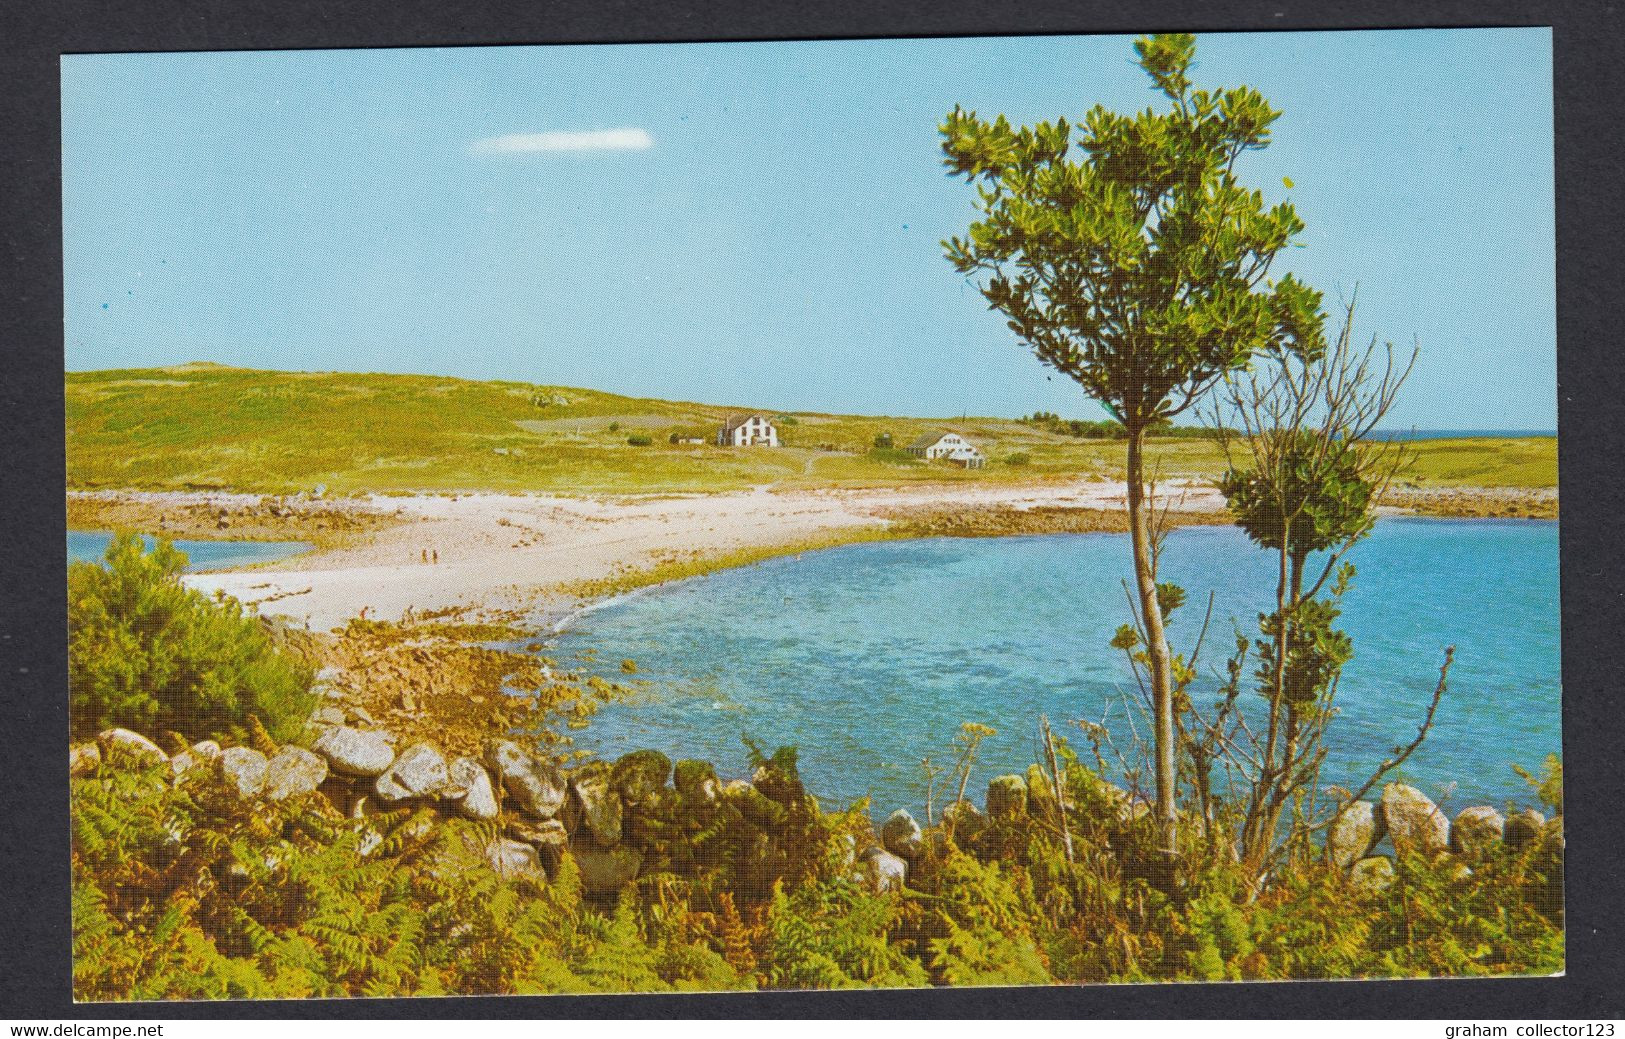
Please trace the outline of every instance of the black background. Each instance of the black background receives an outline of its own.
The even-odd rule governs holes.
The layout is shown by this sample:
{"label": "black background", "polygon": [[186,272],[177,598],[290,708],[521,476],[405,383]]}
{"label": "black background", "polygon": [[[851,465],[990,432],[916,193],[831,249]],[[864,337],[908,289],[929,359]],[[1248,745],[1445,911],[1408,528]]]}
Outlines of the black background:
{"label": "black background", "polygon": [[[0,144],[4,157],[6,302],[0,313],[0,398],[7,442],[0,474],[0,513],[9,545],[0,576],[0,886],[0,1018],[457,1017],[676,1017],[861,1016],[1593,1018],[1625,1015],[1620,954],[1622,815],[1620,666],[1621,476],[1619,333],[1621,194],[1625,189],[1619,123],[1624,75],[1617,40],[1622,21],[1617,3],[1196,2],[1082,3],[876,0],[792,5],[684,0],[572,0],[560,3],[418,0],[391,3],[320,0],[112,3],[86,0],[30,5],[10,0],[0,11]],[[1140,32],[1552,25],[1555,51],[1560,441],[1569,971],[1558,979],[1120,986],[823,993],[83,1005],[71,1004],[67,811],[62,302],[58,59],[62,53],[90,52]],[[1485,594],[1494,596],[1494,561],[1486,560]]]}

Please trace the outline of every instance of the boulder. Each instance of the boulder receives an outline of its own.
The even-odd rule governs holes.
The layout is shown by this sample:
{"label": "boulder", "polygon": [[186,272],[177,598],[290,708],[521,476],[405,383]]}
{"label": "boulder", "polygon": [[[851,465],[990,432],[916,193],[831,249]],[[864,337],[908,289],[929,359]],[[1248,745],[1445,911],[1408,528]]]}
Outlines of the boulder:
{"label": "boulder", "polygon": [[428,743],[417,743],[403,751],[383,774],[379,775],[374,786],[375,792],[384,803],[396,803],[412,799],[434,797],[446,789],[450,782],[449,768],[443,755],[438,749]]}
{"label": "boulder", "polygon": [[917,859],[923,851],[922,834],[921,827],[906,809],[898,809],[887,818],[882,826],[880,835],[881,843],[886,851],[910,861]]}
{"label": "boulder", "polygon": [[715,803],[720,797],[720,788],[715,771],[711,763],[697,760],[683,760],[676,763],[674,771],[674,785],[684,800],[691,803],[708,804]]}
{"label": "boulder", "polygon": [[100,749],[96,743],[87,742],[70,746],[69,755],[70,777],[76,777],[93,774],[99,769],[101,761]]}
{"label": "boulder", "polygon": [[942,813],[942,823],[950,828],[956,839],[961,840],[972,839],[987,826],[987,817],[972,801],[960,800],[952,803],[945,807]]}
{"label": "boulder", "polygon": [[986,799],[987,813],[990,817],[998,819],[1011,818],[1024,814],[1026,810],[1028,793],[1026,781],[1022,776],[1011,774],[997,776],[989,782]]}
{"label": "boulder", "polygon": [[638,750],[623,756],[612,767],[611,784],[626,804],[642,804],[652,799],[657,791],[664,787],[672,771],[671,760],[659,752],[652,750]]}
{"label": "boulder", "polygon": [[1537,840],[1546,824],[1546,817],[1536,809],[1529,808],[1516,813],[1505,820],[1503,834],[1503,841],[1509,849],[1519,849]]}
{"label": "boulder", "polygon": [[97,741],[102,759],[110,763],[144,767],[168,762],[169,756],[152,741],[139,734],[125,728],[111,728],[98,734]]}
{"label": "boulder", "polygon": [[1449,843],[1449,821],[1433,801],[1419,790],[1406,784],[1390,783],[1384,787],[1380,807],[1382,822],[1397,851],[1416,851],[1428,855],[1448,849]]}
{"label": "boulder", "polygon": [[1371,802],[1357,801],[1347,806],[1330,827],[1325,842],[1325,854],[1327,859],[1340,869],[1348,869],[1367,855],[1383,835],[1378,822],[1378,815]]}
{"label": "boulder", "polygon": [[328,776],[328,764],[323,758],[303,748],[286,746],[268,761],[264,795],[273,801],[314,792]]}
{"label": "boulder", "polygon": [[1485,850],[1501,840],[1505,826],[1505,820],[1499,811],[1489,806],[1475,806],[1465,808],[1457,814],[1452,824],[1450,835],[1450,849],[1458,853]]}
{"label": "boulder", "polygon": [[540,821],[518,818],[509,822],[506,833],[514,839],[526,843],[537,850],[544,864],[550,869],[556,868],[563,853],[569,846],[569,836],[562,822],[556,819]]}
{"label": "boulder", "polygon": [[498,838],[487,844],[484,850],[486,858],[493,870],[501,876],[510,878],[529,875],[534,876],[542,874],[542,870],[537,850],[529,844],[506,838]]}
{"label": "boulder", "polygon": [[623,816],[621,800],[611,786],[610,778],[602,768],[589,768],[572,777],[569,786],[570,795],[564,819],[565,824],[572,833],[587,832],[599,845],[607,847],[616,844],[621,839]]}
{"label": "boulder", "polygon": [[395,759],[394,749],[376,733],[341,726],[326,729],[317,736],[312,745],[315,752],[321,755],[335,772],[359,777],[376,777],[389,770]]}
{"label": "boulder", "polygon": [[483,766],[473,758],[461,756],[451,760],[449,767],[450,785],[448,791],[448,800],[455,802],[458,811],[468,819],[492,819],[497,816],[499,809],[494,788],[488,774]]}
{"label": "boulder", "polygon": [[171,771],[174,778],[178,780],[188,772],[217,763],[222,753],[222,749],[217,741],[205,740],[194,744],[187,750],[173,756],[170,760]]}
{"label": "boulder", "polygon": [[562,772],[550,762],[536,760],[515,743],[508,740],[493,740],[486,744],[484,758],[498,784],[517,808],[539,819],[547,819],[555,816],[566,801],[566,783]]}
{"label": "boulder", "polygon": [[604,896],[617,893],[636,879],[642,862],[642,856],[633,849],[621,847],[607,849],[589,848],[574,848],[571,853],[576,862],[585,892],[590,895]]}
{"label": "boulder", "polygon": [[331,704],[317,709],[312,716],[312,720],[323,725],[343,726],[346,721],[345,713],[342,708]]}
{"label": "boulder", "polygon": [[268,760],[265,755],[251,748],[233,747],[223,750],[219,762],[221,775],[240,797],[246,798],[258,795],[263,789],[267,780]]}
{"label": "boulder", "polygon": [[906,879],[908,866],[904,859],[879,847],[871,847],[864,852],[860,859],[863,869],[863,877],[866,884],[877,892],[883,892],[903,889]]}
{"label": "boulder", "polygon": [[724,800],[738,811],[746,821],[764,830],[776,832],[785,825],[790,816],[789,809],[766,796],[749,782],[737,780],[725,786],[722,795]]}
{"label": "boulder", "polygon": [[793,754],[786,755],[782,750],[770,759],[757,767],[753,773],[751,783],[763,796],[783,806],[791,806],[802,802],[806,795]]}
{"label": "boulder", "polygon": [[1050,775],[1040,765],[1034,764],[1028,767],[1025,774],[1028,798],[1028,808],[1033,814],[1052,819],[1057,811],[1057,804]]}
{"label": "boulder", "polygon": [[1374,856],[1361,859],[1354,863],[1350,871],[1350,879],[1356,889],[1366,893],[1374,893],[1384,890],[1393,882],[1395,874],[1392,862],[1387,856]]}

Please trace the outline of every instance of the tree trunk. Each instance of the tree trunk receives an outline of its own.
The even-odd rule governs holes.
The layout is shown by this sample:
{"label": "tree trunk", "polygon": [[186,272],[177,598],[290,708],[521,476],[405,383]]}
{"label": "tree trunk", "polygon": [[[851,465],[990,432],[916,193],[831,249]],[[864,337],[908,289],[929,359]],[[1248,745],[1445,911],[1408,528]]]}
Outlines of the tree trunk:
{"label": "tree trunk", "polygon": [[1127,499],[1135,575],[1142,622],[1148,645],[1154,713],[1154,751],[1156,795],[1155,816],[1158,825],[1159,847],[1171,859],[1177,855],[1177,819],[1174,727],[1170,656],[1156,593],[1156,577],[1152,556],[1150,520],[1144,495],[1144,427],[1129,429],[1127,456]]}

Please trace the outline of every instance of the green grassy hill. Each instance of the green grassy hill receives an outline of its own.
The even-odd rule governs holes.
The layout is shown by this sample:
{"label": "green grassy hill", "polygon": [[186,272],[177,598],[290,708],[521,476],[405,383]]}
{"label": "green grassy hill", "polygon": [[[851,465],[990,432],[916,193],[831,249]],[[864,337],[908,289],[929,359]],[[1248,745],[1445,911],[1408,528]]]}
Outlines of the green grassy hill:
{"label": "green grassy hill", "polygon": [[[293,493],[324,484],[334,493],[365,491],[543,490],[552,492],[617,493],[729,489],[764,484],[788,486],[857,486],[929,481],[1023,481],[1052,476],[1119,475],[1123,450],[1121,442],[1077,439],[1014,420],[897,418],[798,413],[778,417],[783,448],[716,448],[708,441],[725,417],[754,409],[626,397],[584,389],[410,375],[273,372],[197,363],[166,368],[69,373],[65,377],[69,488],[214,489]],[[1428,445],[1422,472],[1438,484],[1555,485],[1555,442],[1550,440],[1456,441]],[[872,448],[877,435],[888,433],[899,448],[925,432],[954,429],[978,443],[989,459],[986,469],[971,472]],[[1166,477],[1215,474],[1223,467],[1218,448],[1203,438],[1158,441],[1151,450]],[[671,445],[672,433],[706,437],[705,445]],[[633,436],[651,439],[647,447],[627,443]]]}

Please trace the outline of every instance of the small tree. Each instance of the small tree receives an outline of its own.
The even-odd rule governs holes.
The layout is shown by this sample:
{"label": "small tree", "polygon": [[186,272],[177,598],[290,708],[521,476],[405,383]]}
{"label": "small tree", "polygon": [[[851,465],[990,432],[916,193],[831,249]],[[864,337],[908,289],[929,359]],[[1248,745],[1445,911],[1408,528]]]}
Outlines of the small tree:
{"label": "small tree", "polygon": [[[1259,616],[1259,639],[1239,638],[1223,700],[1210,720],[1193,711],[1184,732],[1191,740],[1197,770],[1218,759],[1245,774],[1247,794],[1238,825],[1241,860],[1261,874],[1282,844],[1282,812],[1307,795],[1291,834],[1303,837],[1324,822],[1313,802],[1338,680],[1354,649],[1348,636],[1334,627],[1343,597],[1356,572],[1344,557],[1374,526],[1375,506],[1394,477],[1413,457],[1403,443],[1370,437],[1390,410],[1416,359],[1397,359],[1392,346],[1356,348],[1352,339],[1355,305],[1349,302],[1340,334],[1325,353],[1311,361],[1285,352],[1261,368],[1227,381],[1212,410],[1212,421],[1230,465],[1219,484],[1236,522],[1254,543],[1274,554],[1277,574],[1274,610]],[[1241,686],[1242,663],[1250,648],[1257,650],[1256,686],[1268,706],[1263,728],[1256,733],[1239,724],[1227,733]],[[1446,681],[1443,672],[1420,736],[1424,735]],[[1199,788],[1207,786],[1205,774],[1192,777]]]}
{"label": "small tree", "polygon": [[1324,348],[1319,294],[1287,275],[1271,282],[1271,266],[1304,226],[1289,203],[1266,208],[1261,193],[1242,188],[1234,169],[1242,153],[1266,147],[1277,112],[1253,89],[1193,90],[1189,75],[1195,48],[1194,36],[1168,33],[1136,41],[1139,63],[1173,107],[1124,117],[1097,105],[1076,129],[1064,119],[1016,129],[1002,115],[990,121],[957,107],[940,127],[948,170],[977,186],[980,215],[965,237],[943,242],[947,257],[961,274],[981,277],[980,292],[1040,361],[1081,384],[1125,429],[1127,496],[1138,613],[1146,635],[1154,708],[1156,807],[1161,847],[1170,856],[1176,852],[1176,787],[1172,666],[1156,590],[1155,560],[1146,502],[1144,450],[1147,430],[1191,408],[1213,385],[1266,349],[1313,356]]}
{"label": "small tree", "polygon": [[180,583],[187,557],[162,540],[148,553],[137,534],[118,534],[105,552],[106,566],[80,561],[69,566],[68,593],[70,727],[75,736],[86,736],[108,726],[125,726],[151,733],[173,730],[192,740],[217,735],[241,736],[255,716],[280,740],[294,737],[314,706],[309,665],[278,650],[261,623],[232,598],[213,599]]}

